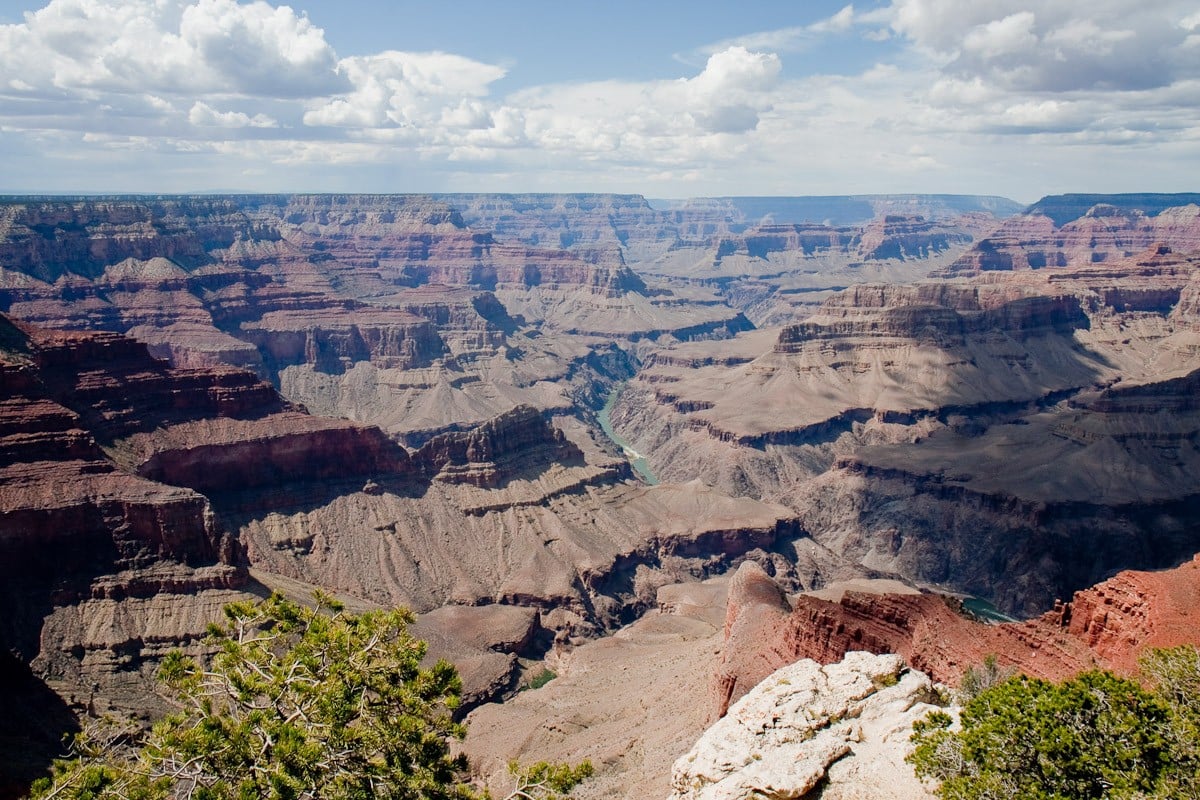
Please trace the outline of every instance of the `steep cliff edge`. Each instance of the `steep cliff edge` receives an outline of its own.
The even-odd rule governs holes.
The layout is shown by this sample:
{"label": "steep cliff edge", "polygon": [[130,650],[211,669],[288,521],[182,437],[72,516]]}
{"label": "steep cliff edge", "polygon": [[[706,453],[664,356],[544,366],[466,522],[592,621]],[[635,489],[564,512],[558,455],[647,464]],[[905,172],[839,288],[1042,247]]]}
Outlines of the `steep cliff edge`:
{"label": "steep cliff edge", "polygon": [[1102,668],[1133,675],[1143,649],[1200,643],[1195,617],[1200,603],[1200,560],[1199,556],[1176,568],[1158,572],[1126,571],[1078,593],[1040,616],[1021,623],[987,624],[965,613],[959,601],[938,594],[896,594],[847,591],[835,600],[800,594],[782,614],[773,602],[764,606],[761,597],[773,583],[750,565],[743,565],[731,585],[725,643],[714,677],[714,706],[720,713],[775,669],[803,658],[827,664],[837,662],[854,650],[899,654],[908,664],[941,682],[956,686],[967,668],[981,664],[986,656],[993,655],[1001,666],[1050,680],[1062,680],[1090,668]]}

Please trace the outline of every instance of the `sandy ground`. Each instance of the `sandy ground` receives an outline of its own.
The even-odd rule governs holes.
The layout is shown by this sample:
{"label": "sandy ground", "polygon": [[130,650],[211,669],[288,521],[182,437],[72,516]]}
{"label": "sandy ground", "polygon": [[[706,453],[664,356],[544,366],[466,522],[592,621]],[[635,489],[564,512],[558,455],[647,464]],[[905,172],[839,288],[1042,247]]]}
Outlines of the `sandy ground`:
{"label": "sandy ground", "polygon": [[574,791],[577,798],[640,798],[667,797],[673,760],[686,753],[713,720],[709,688],[714,660],[721,645],[725,606],[725,577],[704,583],[664,587],[658,598],[668,612],[654,611],[612,636],[586,644],[549,662],[558,676],[540,689],[525,691],[506,703],[481,706],[468,716],[469,734],[463,747],[478,770],[489,779],[494,793],[507,794],[505,765],[511,758],[527,764],[541,760],[592,761],[598,774]]}
{"label": "sandy ground", "polygon": [[[558,676],[541,688],[522,692],[504,704],[486,704],[468,716],[469,733],[463,747],[477,771],[487,780],[494,793],[504,797],[511,788],[505,765],[512,759],[527,764],[542,760],[575,762],[591,759],[597,774],[574,791],[579,800],[598,798],[666,798],[669,793],[672,762],[689,751],[715,718],[716,702],[711,689],[715,663],[721,651],[729,575],[701,583],[669,585],[658,591],[659,608],[608,638],[593,641],[546,661]],[[810,594],[837,602],[846,591],[916,593],[916,589],[899,581],[862,579],[837,582]]]}

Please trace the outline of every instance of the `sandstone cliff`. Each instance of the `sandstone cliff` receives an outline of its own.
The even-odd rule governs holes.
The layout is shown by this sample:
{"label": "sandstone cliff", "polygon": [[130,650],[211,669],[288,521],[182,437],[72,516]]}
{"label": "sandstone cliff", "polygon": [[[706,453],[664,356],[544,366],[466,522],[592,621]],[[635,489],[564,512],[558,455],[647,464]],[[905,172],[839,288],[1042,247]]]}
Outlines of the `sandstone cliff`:
{"label": "sandstone cliff", "polygon": [[801,658],[827,664],[838,662],[852,650],[899,654],[905,662],[946,684],[957,685],[967,668],[980,665],[991,654],[1005,668],[1052,680],[1064,680],[1086,669],[1103,668],[1129,675],[1136,673],[1138,655],[1147,648],[1200,644],[1200,631],[1193,622],[1200,598],[1200,560],[1199,556],[1174,569],[1157,572],[1124,571],[1097,585],[1080,591],[1039,617],[1021,623],[987,624],[965,611],[961,601],[936,594],[845,591],[836,600],[801,594],[790,604],[769,597],[779,587],[752,564],[743,565],[731,585],[724,646],[714,679],[714,707],[719,714],[774,670]]}

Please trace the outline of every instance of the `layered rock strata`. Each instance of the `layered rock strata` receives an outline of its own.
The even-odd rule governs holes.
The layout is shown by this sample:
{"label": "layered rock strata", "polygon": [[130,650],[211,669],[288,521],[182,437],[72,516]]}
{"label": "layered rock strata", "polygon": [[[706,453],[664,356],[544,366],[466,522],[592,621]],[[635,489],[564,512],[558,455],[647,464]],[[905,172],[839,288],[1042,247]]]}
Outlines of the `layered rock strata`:
{"label": "layered rock strata", "polygon": [[495,239],[490,231],[469,229],[457,211],[438,199],[413,195],[268,195],[200,198],[15,201],[0,205],[0,312],[54,328],[99,329],[130,334],[179,367],[231,364],[256,371],[293,400],[315,411],[380,425],[417,446],[431,435],[476,425],[521,403],[566,415],[578,397],[613,379],[602,366],[615,343],[728,336],[751,325],[709,289],[647,285],[623,263],[621,253],[590,254]]}
{"label": "layered rock strata", "polygon": [[1193,622],[1200,598],[1200,560],[1200,556],[1174,569],[1157,572],[1126,571],[1079,593],[1039,617],[1020,623],[986,624],[965,611],[961,601],[938,594],[845,591],[836,600],[800,594],[789,604],[773,581],[751,564],[743,565],[731,583],[724,646],[714,680],[714,706],[720,714],[773,671],[800,658],[827,664],[837,662],[854,650],[899,654],[904,661],[942,683],[957,685],[968,668],[981,665],[987,656],[994,656],[1002,668],[1052,680],[1063,680],[1087,669],[1102,668],[1129,675],[1136,673],[1138,656],[1147,648],[1200,644],[1200,631]]}
{"label": "layered rock strata", "polygon": [[1084,267],[1131,257],[1160,242],[1182,252],[1200,251],[1200,195],[1171,196],[1167,195],[1122,200],[1121,196],[1084,198],[1083,202],[1093,202],[1090,207],[1071,201],[1071,196],[1044,199],[1022,214],[1005,221],[995,232],[979,242],[944,271],[943,276],[962,276],[994,271],[1047,270]]}
{"label": "layered rock strata", "polygon": [[[140,476],[111,459],[101,446],[109,432],[129,423],[112,381],[107,403],[97,403],[96,387],[112,375],[106,371],[110,359],[129,365],[140,347],[145,365],[155,365],[140,346],[115,336],[31,334],[0,318],[0,496],[0,598],[6,611],[0,630],[0,643],[23,664],[32,666],[31,681],[48,683],[67,706],[148,710],[156,703],[147,693],[155,660],[171,648],[183,646],[193,649],[224,603],[245,597],[249,582],[235,542],[219,525],[206,498],[191,488],[166,485]],[[237,388],[213,382],[207,387],[183,380],[167,394],[183,405],[222,398],[237,406]],[[74,371],[83,382],[78,395],[60,379]]]}
{"label": "layered rock strata", "polygon": [[[1187,477],[1196,467],[1195,435],[1200,428],[1192,390],[1199,354],[1194,300],[1200,257],[1159,243],[1131,257],[1051,270],[989,273],[967,280],[855,286],[832,297],[809,319],[774,332],[756,331],[726,344],[688,343],[654,355],[627,386],[611,413],[615,429],[665,480],[700,478],[727,491],[786,503],[799,512],[805,529],[819,544],[867,568],[988,598],[1010,612],[1029,614],[1124,567],[1157,568],[1174,564],[1198,549],[1195,488]],[[1176,208],[1153,219],[1189,213]],[[1090,558],[1075,557],[1084,545]]]}

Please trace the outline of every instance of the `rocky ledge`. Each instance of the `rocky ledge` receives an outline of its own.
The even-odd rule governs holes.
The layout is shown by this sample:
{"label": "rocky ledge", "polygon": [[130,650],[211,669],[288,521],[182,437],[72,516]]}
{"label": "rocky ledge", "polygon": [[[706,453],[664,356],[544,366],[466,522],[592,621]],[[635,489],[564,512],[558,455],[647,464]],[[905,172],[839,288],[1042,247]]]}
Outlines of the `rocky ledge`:
{"label": "rocky ledge", "polygon": [[850,652],[839,662],[824,665],[805,659],[775,671],[729,709],[729,713],[706,731],[690,752],[674,762],[671,800],[742,800],[749,797],[802,798],[818,795],[825,800],[871,797],[876,800],[924,800],[932,797],[905,762],[913,722],[936,708],[937,695],[927,675],[906,668],[900,656]]}

